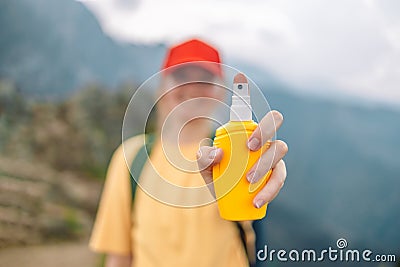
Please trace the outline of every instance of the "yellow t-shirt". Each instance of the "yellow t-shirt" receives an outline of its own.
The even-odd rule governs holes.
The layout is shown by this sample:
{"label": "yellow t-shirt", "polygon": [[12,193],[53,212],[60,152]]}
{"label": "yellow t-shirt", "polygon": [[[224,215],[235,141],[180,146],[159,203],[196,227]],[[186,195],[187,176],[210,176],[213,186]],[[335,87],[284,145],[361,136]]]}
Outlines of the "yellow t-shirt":
{"label": "yellow t-shirt", "polygon": [[[155,143],[151,156],[144,167],[140,178],[140,182],[144,189],[137,187],[133,209],[131,199],[130,176],[126,161],[130,165],[138,150],[143,144],[143,134],[128,140],[116,150],[110,163],[89,247],[98,252],[109,253],[134,256],[132,266],[136,267],[189,266],[193,267],[226,266],[248,266],[246,254],[241,241],[239,232],[235,224],[220,218],[216,203],[206,205],[198,207],[186,208],[168,205],[163,203],[195,203],[210,198],[210,193],[206,190],[190,195],[180,192],[187,192],[179,190],[174,191],[164,184],[172,183],[179,186],[192,187],[205,185],[199,173],[186,172],[171,164],[171,158],[166,157],[160,142]],[[190,159],[194,160],[197,146],[192,145],[180,149]],[[168,183],[161,183],[160,177]],[[146,188],[152,188],[150,193]]]}

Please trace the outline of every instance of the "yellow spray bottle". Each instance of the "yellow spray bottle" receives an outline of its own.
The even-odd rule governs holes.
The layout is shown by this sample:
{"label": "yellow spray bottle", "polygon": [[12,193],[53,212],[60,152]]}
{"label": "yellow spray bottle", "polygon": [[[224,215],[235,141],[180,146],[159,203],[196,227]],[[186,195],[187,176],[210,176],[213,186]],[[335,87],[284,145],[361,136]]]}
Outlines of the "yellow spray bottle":
{"label": "yellow spray bottle", "polygon": [[256,195],[263,187],[271,175],[271,170],[256,183],[249,183],[246,177],[247,173],[250,169],[257,161],[265,150],[271,145],[267,142],[262,148],[257,151],[250,151],[247,146],[247,140],[258,125],[252,119],[252,111],[250,101],[249,89],[247,80],[243,74],[237,74],[234,79],[233,88],[232,101],[230,113],[230,121],[216,130],[214,141],[214,146],[223,149],[223,157],[219,164],[213,166],[213,181],[220,214],[221,217],[227,220],[237,221],[262,219],[266,214],[267,204],[257,209],[253,204],[253,200]]}

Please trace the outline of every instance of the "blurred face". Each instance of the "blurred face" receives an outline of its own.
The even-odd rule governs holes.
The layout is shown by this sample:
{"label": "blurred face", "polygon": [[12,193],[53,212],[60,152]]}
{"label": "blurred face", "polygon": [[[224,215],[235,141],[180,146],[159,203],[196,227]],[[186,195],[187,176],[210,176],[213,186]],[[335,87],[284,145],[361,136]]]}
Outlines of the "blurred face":
{"label": "blurred face", "polygon": [[158,109],[160,113],[161,117],[169,116],[176,120],[185,122],[196,119],[198,116],[203,117],[209,115],[213,112],[218,101],[223,101],[226,91],[222,87],[212,84],[217,81],[217,77],[210,72],[200,67],[194,66],[185,66],[177,69],[165,77],[164,86],[162,90],[163,95],[158,105]]}

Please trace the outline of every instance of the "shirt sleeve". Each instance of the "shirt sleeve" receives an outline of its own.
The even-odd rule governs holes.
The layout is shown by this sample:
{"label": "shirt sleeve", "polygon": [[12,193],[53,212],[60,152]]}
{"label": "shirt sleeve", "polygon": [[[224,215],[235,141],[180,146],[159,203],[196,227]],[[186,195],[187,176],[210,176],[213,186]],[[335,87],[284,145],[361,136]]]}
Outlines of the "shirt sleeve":
{"label": "shirt sleeve", "polygon": [[131,207],[132,203],[130,179],[129,171],[126,165],[122,145],[114,152],[107,171],[106,179],[100,201],[97,214],[92,233],[89,245],[91,249],[97,252],[125,255],[131,255]]}

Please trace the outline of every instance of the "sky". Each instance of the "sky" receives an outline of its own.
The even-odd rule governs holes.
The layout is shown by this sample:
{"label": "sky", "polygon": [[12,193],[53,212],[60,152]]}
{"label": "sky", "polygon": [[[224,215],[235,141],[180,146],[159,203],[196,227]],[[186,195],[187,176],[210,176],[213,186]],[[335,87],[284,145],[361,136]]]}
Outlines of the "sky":
{"label": "sky", "polygon": [[312,93],[335,94],[347,97],[400,106],[400,0],[338,0],[334,1],[312,0],[192,0],[79,0],[89,7],[99,20],[103,30],[114,39],[125,42],[147,44],[163,42],[169,44],[181,41],[186,38],[195,36],[203,38],[220,48],[224,58],[234,58],[261,67],[297,90]]}

